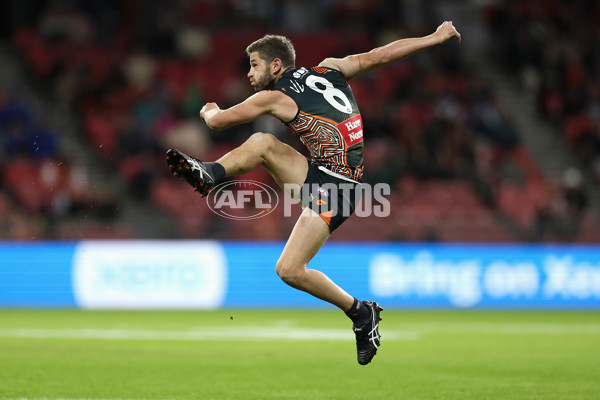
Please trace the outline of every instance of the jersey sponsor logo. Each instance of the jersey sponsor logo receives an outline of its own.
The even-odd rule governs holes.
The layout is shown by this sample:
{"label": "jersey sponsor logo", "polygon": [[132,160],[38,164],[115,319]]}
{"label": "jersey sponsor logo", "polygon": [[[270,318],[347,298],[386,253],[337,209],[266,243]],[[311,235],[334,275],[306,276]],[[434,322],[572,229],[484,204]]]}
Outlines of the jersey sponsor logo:
{"label": "jersey sponsor logo", "polygon": [[350,121],[345,123],[346,128],[349,130],[353,130],[359,128],[361,128],[362,124],[362,122],[359,118],[359,120]]}
{"label": "jersey sponsor logo", "polygon": [[348,147],[352,146],[363,141],[363,132],[362,119],[360,114],[353,117],[338,124],[337,127],[343,137],[345,142]]}
{"label": "jersey sponsor logo", "polygon": [[307,73],[308,73],[308,70],[304,67],[302,67],[293,73],[293,77],[297,79],[299,79]]}
{"label": "jersey sponsor logo", "polygon": [[350,140],[355,141],[359,141],[363,136],[363,132],[361,129],[360,131],[355,133],[351,133],[348,135],[350,139]]}

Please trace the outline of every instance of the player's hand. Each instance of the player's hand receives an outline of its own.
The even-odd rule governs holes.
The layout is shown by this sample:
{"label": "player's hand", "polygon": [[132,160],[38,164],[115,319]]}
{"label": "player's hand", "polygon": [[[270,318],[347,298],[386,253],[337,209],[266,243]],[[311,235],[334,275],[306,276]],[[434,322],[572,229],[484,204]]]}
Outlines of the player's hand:
{"label": "player's hand", "polygon": [[200,111],[200,116],[208,125],[208,121],[212,116],[213,115],[220,110],[220,109],[216,103],[208,103],[204,105]]}
{"label": "player's hand", "polygon": [[453,25],[451,21],[445,21],[437,28],[434,34],[439,40],[439,43],[443,43],[454,38],[456,38],[460,45],[461,40],[461,36],[460,34]]}

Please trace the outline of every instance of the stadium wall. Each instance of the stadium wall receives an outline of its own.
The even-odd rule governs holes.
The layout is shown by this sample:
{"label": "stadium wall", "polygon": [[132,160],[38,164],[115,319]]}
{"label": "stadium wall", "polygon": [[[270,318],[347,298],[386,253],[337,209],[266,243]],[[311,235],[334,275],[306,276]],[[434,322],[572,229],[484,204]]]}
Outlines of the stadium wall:
{"label": "stadium wall", "polygon": [[[7,308],[158,309],[273,308],[324,308],[327,304],[286,286],[276,275],[274,268],[284,243],[193,241],[83,241],[79,242],[0,242],[0,307]],[[548,245],[403,244],[395,243],[332,243],[325,245],[310,265],[325,272],[337,283],[358,298],[376,300],[391,308],[438,309],[600,309],[600,246]]]}

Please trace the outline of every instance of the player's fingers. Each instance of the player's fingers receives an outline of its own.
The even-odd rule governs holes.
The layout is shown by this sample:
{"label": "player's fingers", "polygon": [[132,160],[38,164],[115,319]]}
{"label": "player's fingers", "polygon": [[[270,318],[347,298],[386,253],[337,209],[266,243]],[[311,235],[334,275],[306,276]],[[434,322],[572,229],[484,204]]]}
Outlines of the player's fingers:
{"label": "player's fingers", "polygon": [[447,23],[447,24],[454,35],[456,37],[459,44],[461,43],[461,39],[462,39],[460,34],[453,25],[453,22],[451,21],[446,21],[445,24]]}

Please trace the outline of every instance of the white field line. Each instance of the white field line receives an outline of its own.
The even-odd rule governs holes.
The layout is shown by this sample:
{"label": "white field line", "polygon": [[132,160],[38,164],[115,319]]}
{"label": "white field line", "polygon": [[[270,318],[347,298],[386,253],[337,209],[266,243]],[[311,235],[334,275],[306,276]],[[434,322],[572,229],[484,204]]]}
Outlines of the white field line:
{"label": "white field line", "polygon": [[[265,327],[211,327],[185,331],[140,330],[132,329],[56,329],[34,328],[0,328],[0,337],[9,338],[55,339],[137,340],[190,341],[231,341],[235,340],[264,341],[354,341],[354,336],[350,329],[319,329],[297,328],[290,326],[269,326]],[[407,341],[416,340],[423,335],[434,334],[449,334],[536,335],[540,336],[549,335],[600,335],[600,324],[563,324],[541,323],[441,323],[407,324],[402,331],[396,330],[387,330],[383,325],[381,329],[384,341]]]}
{"label": "white field line", "polygon": [[[350,329],[345,330],[337,329],[316,329],[273,327],[249,327],[237,328],[225,327],[219,328],[212,327],[201,330],[195,331],[171,331],[116,329],[0,329],[0,337],[9,338],[56,339],[89,339],[112,340],[154,340],[177,341],[227,341],[234,340],[267,341],[335,341],[341,340],[354,341],[354,335]],[[419,336],[414,332],[405,332],[396,331],[385,333],[385,340],[416,340]]]}

